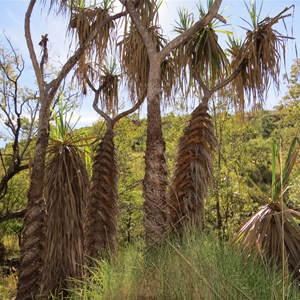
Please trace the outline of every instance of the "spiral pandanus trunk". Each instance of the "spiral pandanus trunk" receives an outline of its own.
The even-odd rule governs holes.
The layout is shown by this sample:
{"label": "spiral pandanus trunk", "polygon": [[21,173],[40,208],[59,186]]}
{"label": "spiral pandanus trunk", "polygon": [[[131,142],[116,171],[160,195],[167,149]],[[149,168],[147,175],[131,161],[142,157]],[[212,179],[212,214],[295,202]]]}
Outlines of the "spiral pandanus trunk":
{"label": "spiral pandanus trunk", "polygon": [[88,176],[82,158],[81,154],[77,147],[66,142],[59,142],[50,148],[52,156],[46,170],[46,182],[45,193],[47,212],[47,216],[46,247],[47,251],[44,270],[41,285],[42,295],[47,296],[51,293],[56,296],[61,295],[66,295],[73,286],[74,281],[71,279],[81,279],[83,274],[83,225],[84,211],[86,203],[88,187]]}
{"label": "spiral pandanus trunk", "polygon": [[205,200],[211,180],[213,170],[212,159],[213,151],[216,143],[214,135],[213,126],[211,118],[207,111],[207,105],[200,104],[194,111],[188,124],[179,142],[179,146],[174,176],[169,191],[169,198],[170,224],[174,232],[181,233],[184,226],[194,226],[203,228],[205,219],[204,210]]}
{"label": "spiral pandanus trunk", "polygon": [[89,195],[87,205],[85,220],[85,253],[88,259],[100,259],[108,255],[114,254],[116,249],[118,212],[119,212],[117,192],[117,180],[118,176],[114,141],[113,126],[108,126],[107,130],[102,141],[98,146],[94,161]]}

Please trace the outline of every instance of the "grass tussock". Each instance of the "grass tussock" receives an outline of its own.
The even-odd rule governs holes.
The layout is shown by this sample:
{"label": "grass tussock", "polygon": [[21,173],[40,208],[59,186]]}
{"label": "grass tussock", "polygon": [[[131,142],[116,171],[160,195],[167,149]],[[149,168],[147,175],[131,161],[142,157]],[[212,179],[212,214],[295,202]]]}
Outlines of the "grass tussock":
{"label": "grass tussock", "polygon": [[0,268],[0,299],[14,299],[17,286],[17,275],[15,274],[6,275]]}
{"label": "grass tussock", "polygon": [[217,238],[210,235],[199,236],[194,234],[186,236],[181,242],[175,240],[168,242],[164,247],[154,251],[150,249],[145,252],[133,246],[121,250],[117,259],[110,263],[102,260],[92,271],[92,276],[83,282],[77,290],[73,292],[72,299],[172,299],[283,299],[299,299],[299,293],[288,278],[282,279],[282,274],[279,270],[273,269],[251,257],[246,260],[226,243],[219,242]]}

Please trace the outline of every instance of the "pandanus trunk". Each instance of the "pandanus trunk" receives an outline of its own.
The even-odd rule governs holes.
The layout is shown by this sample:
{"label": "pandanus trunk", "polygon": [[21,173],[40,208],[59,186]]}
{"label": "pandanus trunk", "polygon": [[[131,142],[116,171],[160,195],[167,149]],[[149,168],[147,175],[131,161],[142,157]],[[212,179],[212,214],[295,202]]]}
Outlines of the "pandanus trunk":
{"label": "pandanus trunk", "polygon": [[46,296],[51,293],[56,296],[61,295],[66,295],[73,285],[71,279],[78,279],[82,278],[83,272],[83,220],[88,188],[88,178],[85,167],[79,150],[74,146],[67,143],[60,142],[52,147],[53,154],[47,167],[45,195],[48,219],[47,217],[46,246],[47,252],[42,281],[42,294]]}
{"label": "pandanus trunk", "polygon": [[114,136],[112,128],[108,128],[102,141],[99,145],[95,156],[88,200],[85,219],[85,253],[87,258],[98,259],[105,257],[108,253],[113,254],[116,249],[117,222],[119,209],[118,207],[117,186],[117,174],[118,176],[115,154],[115,148],[113,138]]}
{"label": "pandanus trunk", "polygon": [[24,221],[24,228],[21,246],[21,259],[18,286],[17,295],[16,299],[20,300],[33,299],[31,298],[39,293],[42,269],[44,264],[45,246],[46,216],[45,208],[44,189],[45,184],[44,180],[45,172],[45,165],[46,151],[48,143],[48,133],[50,109],[47,101],[43,101],[41,107],[39,115],[38,135],[34,155],[28,199],[28,203],[27,212]]}
{"label": "pandanus trunk", "polygon": [[179,147],[178,151],[174,177],[169,192],[170,222],[173,231],[180,233],[185,226],[195,226],[203,228],[204,224],[204,207],[209,185],[211,181],[213,168],[212,163],[212,156],[215,145],[215,141],[212,121],[207,111],[207,106],[200,104],[194,111],[188,124],[179,142]]}
{"label": "pandanus trunk", "polygon": [[147,138],[145,160],[145,175],[143,185],[144,199],[145,197],[144,210],[145,214],[144,221],[146,240],[148,244],[149,244],[161,241],[166,230],[167,220],[166,191],[168,173],[165,154],[165,143],[163,139],[160,106],[161,95],[160,72],[160,65],[152,63],[150,68],[149,77],[148,91],[147,132]]}

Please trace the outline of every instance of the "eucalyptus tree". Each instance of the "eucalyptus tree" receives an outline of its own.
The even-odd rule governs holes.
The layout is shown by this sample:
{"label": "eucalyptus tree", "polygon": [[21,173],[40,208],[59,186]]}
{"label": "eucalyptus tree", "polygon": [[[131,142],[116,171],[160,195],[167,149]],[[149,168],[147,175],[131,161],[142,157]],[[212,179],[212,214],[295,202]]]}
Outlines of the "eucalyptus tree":
{"label": "eucalyptus tree", "polygon": [[24,224],[23,241],[21,247],[21,261],[18,285],[17,299],[30,299],[39,293],[40,287],[41,275],[43,271],[45,254],[45,243],[46,221],[44,189],[45,183],[45,167],[46,151],[48,143],[50,108],[54,98],[63,80],[80,59],[84,52],[88,49],[98,49],[97,44],[101,39],[101,34],[108,24],[121,17],[127,13],[121,12],[114,15],[97,13],[96,9],[88,27],[82,29],[77,21],[78,19],[78,9],[72,10],[74,6],[82,1],[50,1],[50,6],[53,7],[57,5],[59,12],[65,13],[70,12],[70,26],[76,28],[81,34],[84,39],[80,40],[74,53],[63,66],[55,79],[48,83],[46,81],[44,72],[48,57],[47,35],[43,35],[40,44],[42,51],[42,57],[40,62],[38,61],[31,35],[31,30],[30,26],[32,13],[37,0],[30,0],[25,17],[25,36],[38,86],[40,108],[36,142],[33,160],[29,193],[28,196],[28,206]]}
{"label": "eucalyptus tree", "polygon": [[14,48],[8,39],[9,48],[0,48],[0,118],[4,130],[6,128],[7,140],[12,142],[11,145],[12,151],[8,153],[2,150],[0,152],[1,163],[2,167],[0,185],[0,200],[5,197],[7,190],[9,181],[17,174],[29,168],[29,163],[28,150],[34,133],[36,116],[38,111],[38,102],[36,98],[36,94],[26,87],[21,86],[20,81],[24,73],[25,64],[23,59]]}

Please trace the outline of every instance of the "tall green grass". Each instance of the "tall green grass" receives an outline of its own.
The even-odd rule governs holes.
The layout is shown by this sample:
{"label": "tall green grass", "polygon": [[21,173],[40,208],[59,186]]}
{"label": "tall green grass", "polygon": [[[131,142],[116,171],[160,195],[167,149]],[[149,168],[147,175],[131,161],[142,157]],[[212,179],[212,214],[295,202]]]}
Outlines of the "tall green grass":
{"label": "tall green grass", "polygon": [[281,279],[282,273],[252,258],[245,259],[241,254],[234,250],[226,243],[221,243],[212,235],[195,235],[190,234],[180,241],[172,240],[159,249],[148,249],[144,251],[133,246],[120,250],[118,258],[110,263],[102,261],[91,271],[92,275],[82,283],[78,289],[73,292],[71,299],[105,299],[109,300],[138,299],[235,299],[282,299],[284,287],[285,299],[300,299],[300,293],[288,278]]}

